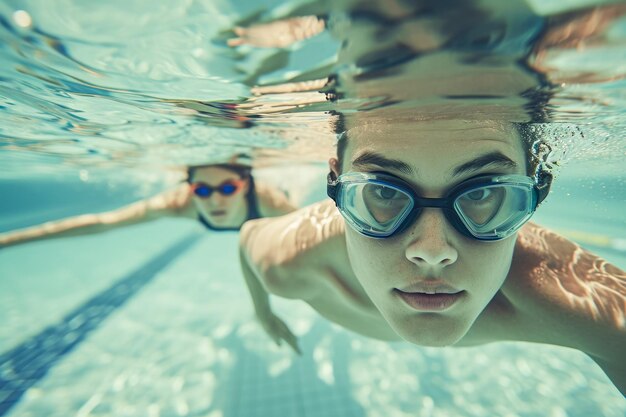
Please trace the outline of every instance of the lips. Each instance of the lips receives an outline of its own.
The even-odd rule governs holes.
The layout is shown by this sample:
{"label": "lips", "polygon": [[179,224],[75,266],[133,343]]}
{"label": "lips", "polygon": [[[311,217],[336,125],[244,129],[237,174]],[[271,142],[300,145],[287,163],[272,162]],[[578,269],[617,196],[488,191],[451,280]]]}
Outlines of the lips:
{"label": "lips", "polygon": [[211,211],[211,215],[214,216],[219,217],[217,216],[222,216],[226,214],[226,211],[222,210],[214,210],[216,211]]}
{"label": "lips", "polygon": [[433,281],[421,281],[399,289],[394,289],[394,291],[402,301],[414,310],[425,312],[438,312],[447,310],[459,301],[465,295],[465,291],[456,288],[440,280]]}

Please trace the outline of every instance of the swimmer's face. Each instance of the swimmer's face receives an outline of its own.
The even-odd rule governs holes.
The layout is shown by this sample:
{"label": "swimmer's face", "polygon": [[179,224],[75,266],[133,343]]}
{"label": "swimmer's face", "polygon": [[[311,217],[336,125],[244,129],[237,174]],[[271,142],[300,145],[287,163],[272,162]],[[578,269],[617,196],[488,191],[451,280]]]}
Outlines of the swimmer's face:
{"label": "swimmer's face", "polygon": [[[223,195],[219,192],[215,190],[208,198],[200,198],[194,195],[193,200],[196,208],[205,219],[214,226],[223,228],[238,227],[246,220],[247,214],[247,205],[246,198],[249,188],[249,179],[244,179],[245,183],[242,189],[231,195]],[[226,182],[243,180],[238,173],[221,167],[204,167],[195,169],[191,183],[204,183],[214,188]]]}
{"label": "swimmer's face", "polygon": [[[510,267],[517,233],[501,241],[485,242],[463,236],[451,226],[440,208],[425,208],[419,217],[401,233],[388,238],[376,239],[361,235],[350,227],[346,227],[346,238],[349,257],[355,273],[365,290],[391,327],[405,340],[419,345],[436,346],[452,345],[464,337],[474,322],[496,294],[505,281]],[[526,174],[525,153],[520,139],[513,126],[448,121],[391,124],[382,128],[359,128],[350,130],[342,167],[337,167],[336,159],[331,160],[331,169],[335,168],[336,173],[359,172],[378,172],[395,176],[409,184],[420,196],[433,198],[441,197],[452,187],[472,177],[488,174]],[[414,285],[421,286],[430,284],[444,285],[461,292],[452,305],[440,311],[416,309],[402,299],[398,290],[415,291]],[[499,152],[515,164],[496,163],[479,166],[458,175],[453,174],[454,169],[481,156]],[[369,151],[387,159],[359,164],[354,161]],[[392,160],[404,162],[411,170],[401,170]]]}

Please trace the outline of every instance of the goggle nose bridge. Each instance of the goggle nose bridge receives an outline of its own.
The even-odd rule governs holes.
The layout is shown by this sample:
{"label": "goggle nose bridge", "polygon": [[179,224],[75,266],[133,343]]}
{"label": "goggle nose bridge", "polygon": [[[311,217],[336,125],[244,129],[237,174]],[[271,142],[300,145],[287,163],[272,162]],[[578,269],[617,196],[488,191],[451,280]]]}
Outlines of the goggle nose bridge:
{"label": "goggle nose bridge", "polygon": [[449,198],[427,198],[415,196],[411,196],[414,202],[414,209],[431,208],[435,208],[448,209],[452,208],[450,203]]}

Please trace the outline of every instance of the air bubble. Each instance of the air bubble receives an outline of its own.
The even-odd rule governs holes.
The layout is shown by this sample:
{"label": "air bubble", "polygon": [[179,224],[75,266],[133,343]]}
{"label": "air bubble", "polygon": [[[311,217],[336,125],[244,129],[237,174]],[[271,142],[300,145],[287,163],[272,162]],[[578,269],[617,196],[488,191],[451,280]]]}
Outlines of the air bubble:
{"label": "air bubble", "polygon": [[32,25],[32,19],[29,13],[23,10],[18,10],[13,13],[13,19],[15,24],[20,27],[25,28],[30,28]]}

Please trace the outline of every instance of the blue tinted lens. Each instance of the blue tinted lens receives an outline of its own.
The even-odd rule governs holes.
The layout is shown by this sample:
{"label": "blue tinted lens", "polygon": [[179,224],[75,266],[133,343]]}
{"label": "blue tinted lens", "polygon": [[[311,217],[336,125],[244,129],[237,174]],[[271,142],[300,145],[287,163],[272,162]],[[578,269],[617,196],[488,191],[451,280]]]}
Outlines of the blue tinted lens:
{"label": "blue tinted lens", "polygon": [[211,195],[213,191],[210,187],[206,186],[199,186],[195,188],[194,192],[197,196],[202,197],[208,197]]}
{"label": "blue tinted lens", "polygon": [[236,185],[232,184],[224,184],[219,187],[219,189],[220,193],[224,195],[230,195],[234,193],[237,189]]}

